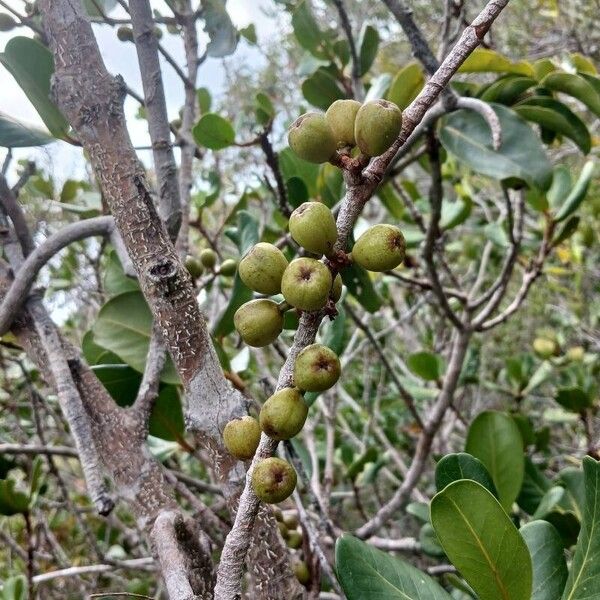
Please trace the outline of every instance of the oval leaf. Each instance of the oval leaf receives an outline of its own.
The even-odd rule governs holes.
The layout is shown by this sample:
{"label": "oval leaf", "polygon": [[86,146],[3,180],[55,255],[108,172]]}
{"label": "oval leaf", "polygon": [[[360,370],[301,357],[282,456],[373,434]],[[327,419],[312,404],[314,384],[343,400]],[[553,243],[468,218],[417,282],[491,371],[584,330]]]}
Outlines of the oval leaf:
{"label": "oval leaf", "polygon": [[401,69],[396,75],[393,80],[387,95],[388,100],[398,105],[401,109],[405,109],[416,97],[423,87],[425,82],[423,71],[420,65],[415,62],[411,62]]}
{"label": "oval leaf", "polygon": [[467,438],[466,447],[467,452],[480,460],[488,470],[498,491],[500,501],[504,509],[509,512],[520,491],[524,475],[524,457],[522,436],[516,423],[506,414],[494,411],[487,411],[479,414],[470,426]]}
{"label": "oval leaf", "polygon": [[194,127],[192,132],[196,143],[213,150],[219,150],[232,145],[235,140],[235,132],[230,122],[216,113],[205,113]]}
{"label": "oval leaf", "polygon": [[41,146],[51,142],[55,139],[46,132],[31,126],[29,126],[0,112],[0,146],[8,148]]}
{"label": "oval leaf", "polygon": [[345,98],[346,94],[339,86],[336,80],[328,71],[323,68],[319,68],[318,70],[305,80],[302,84],[302,92],[305,99],[314,106],[325,110],[336,100]]}
{"label": "oval leaf", "polygon": [[577,99],[589,108],[595,115],[600,117],[600,96],[592,84],[585,78],[580,75],[561,72],[552,72],[543,78],[541,85],[553,91],[565,93]]}
{"label": "oval leaf", "polygon": [[476,48],[467,58],[459,68],[459,72],[492,72],[511,73],[528,76],[533,76],[534,72],[533,68],[529,63],[522,61],[514,63],[494,50],[483,48]]}
{"label": "oval leaf", "polygon": [[362,30],[359,40],[359,75],[363,75],[367,73],[372,65],[377,54],[379,43],[379,35],[376,29],[370,25],[366,25]]}
{"label": "oval leaf", "polygon": [[410,355],[407,359],[406,363],[411,372],[424,380],[433,381],[438,381],[445,370],[445,365],[443,359],[439,356],[435,354],[427,352],[419,352]]}
{"label": "oval leaf", "polygon": [[431,500],[431,521],[444,551],[481,600],[530,600],[532,585],[532,574],[531,559],[526,544],[511,520],[491,493],[478,483],[468,480],[460,480],[449,485]]}
{"label": "oval leaf", "polygon": [[435,480],[437,492],[443,490],[446,486],[455,481],[463,479],[472,480],[480,484],[497,498],[497,491],[491,477],[482,462],[469,454],[465,453],[455,453],[446,455],[438,462],[435,472]]}
{"label": "oval leaf", "polygon": [[406,562],[381,551],[349,535],[344,535],[337,539],[335,550],[335,559],[337,576],[348,600],[451,600],[451,596],[429,576]]}
{"label": "oval leaf", "polygon": [[553,526],[545,521],[534,521],[521,527],[520,532],[530,552],[533,570],[533,580],[531,600],[547,600],[551,598],[559,598],[564,588],[568,574],[561,537]]}
{"label": "oval leaf", "polygon": [[500,121],[502,130],[502,143],[498,151],[494,151],[489,126],[481,115],[473,111],[459,110],[445,117],[440,132],[440,138],[444,147],[472,170],[500,180],[515,178],[525,181],[530,185],[545,190],[550,186],[552,178],[552,170],[544,149],[537,135],[525,121],[508,108],[498,104],[491,104]]}
{"label": "oval leaf", "polygon": [[594,169],[594,162],[588,161],[584,166],[576,183],[558,211],[554,219],[557,223],[565,219],[575,212],[586,197]]}

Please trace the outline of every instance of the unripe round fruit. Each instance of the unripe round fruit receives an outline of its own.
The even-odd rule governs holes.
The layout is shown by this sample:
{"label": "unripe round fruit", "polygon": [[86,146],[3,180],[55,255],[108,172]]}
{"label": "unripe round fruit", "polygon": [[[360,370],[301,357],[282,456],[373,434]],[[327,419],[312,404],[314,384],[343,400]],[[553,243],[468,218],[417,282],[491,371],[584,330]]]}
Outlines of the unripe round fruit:
{"label": "unripe round fruit", "polygon": [[225,446],[230,453],[235,457],[241,460],[249,460],[254,456],[260,440],[261,431],[257,420],[250,416],[244,416],[244,417],[232,420],[227,423],[223,432],[223,438]]}
{"label": "unripe round fruit", "polygon": [[233,259],[227,259],[222,262],[219,268],[219,273],[224,276],[229,277],[235,275],[237,268],[237,261]]}
{"label": "unripe round fruit", "polygon": [[291,148],[296,155],[305,160],[314,163],[323,163],[328,161],[335,153],[337,146],[334,136],[325,118],[325,114],[314,112],[310,112],[302,115],[291,125],[288,131],[288,142]]}
{"label": "unripe round fruit", "polygon": [[283,521],[286,526],[289,530],[295,530],[298,526],[299,524],[298,519],[296,515],[291,514],[284,517]]}
{"label": "unripe round fruit", "polygon": [[236,329],[246,344],[255,347],[263,347],[273,342],[281,332],[283,328],[283,316],[277,304],[273,301],[269,299],[257,299],[244,304],[238,309],[234,315],[234,324]]}
{"label": "unripe round fruit", "polygon": [[357,264],[370,271],[380,272],[390,270],[398,266],[404,259],[406,246],[404,236],[398,228],[392,225],[384,224],[378,224],[370,228],[362,234],[355,244],[352,250],[352,258]]}
{"label": "unripe round fruit", "polygon": [[289,220],[289,230],[293,239],[307,251],[317,254],[330,254],[337,239],[337,229],[334,217],[330,209],[324,204],[320,202],[305,202],[295,209],[292,213]]}
{"label": "unripe round fruit", "polygon": [[253,246],[242,259],[239,265],[239,275],[245,285],[254,291],[265,294],[271,295],[280,293],[282,276],[289,263],[281,251],[275,246],[268,243],[260,242]]}
{"label": "unripe round fruit", "polygon": [[280,534],[284,540],[286,540],[289,534],[289,532],[287,526],[282,522],[277,522]]}
{"label": "unripe round fruit", "polygon": [[204,270],[202,265],[199,260],[192,256],[188,256],[185,260],[185,266],[188,271],[193,279],[197,279],[203,274]]}
{"label": "unripe round fruit", "polygon": [[215,267],[217,260],[217,255],[215,251],[211,248],[207,248],[202,250],[200,254],[200,260],[204,267],[211,270]]}
{"label": "unripe round fruit", "polygon": [[306,586],[310,581],[310,572],[308,567],[305,561],[295,561],[293,565],[293,571],[300,584],[304,585]]}
{"label": "unripe round fruit", "polygon": [[355,129],[355,136],[356,142],[362,153],[368,156],[378,156],[382,154],[390,147],[401,131],[402,123],[402,111],[394,103],[383,100],[373,100],[362,105],[356,114]]}
{"label": "unripe round fruit", "polygon": [[272,510],[273,514],[278,522],[283,522],[283,518],[284,518],[282,511],[277,507],[273,507]]}
{"label": "unripe round fruit", "polygon": [[293,467],[286,461],[276,457],[269,457],[257,463],[254,469],[251,480],[254,492],[261,501],[268,503],[277,503],[281,502],[290,496],[293,492],[295,488],[297,480],[297,476]]}
{"label": "unripe round fruit", "polygon": [[335,352],[326,346],[319,344],[313,344],[304,348],[297,356],[294,366],[294,384],[300,389],[306,391],[323,391],[332,387],[338,380],[341,373],[341,367],[339,359]]}
{"label": "unripe round fruit", "polygon": [[308,311],[314,311],[323,308],[327,302],[332,285],[332,278],[329,269],[320,261],[310,258],[302,257],[292,261],[284,272],[281,283],[281,290],[286,301],[297,309]]}
{"label": "unripe round fruit", "polygon": [[295,388],[283,388],[268,398],[262,407],[259,417],[260,427],[264,433],[273,439],[279,441],[290,439],[296,435],[302,428],[306,420],[308,412],[308,408],[299,390]]}
{"label": "unripe round fruit", "polygon": [[158,40],[162,39],[163,35],[163,33],[160,27],[155,27],[153,31],[155,38]]}
{"label": "unripe round fruit", "polygon": [[533,348],[536,354],[542,358],[546,359],[556,354],[558,347],[555,341],[545,338],[535,338],[533,344]]}
{"label": "unripe round fruit", "polygon": [[302,534],[296,531],[289,532],[286,540],[286,544],[292,549],[299,549],[302,544]]}
{"label": "unripe round fruit", "polygon": [[120,26],[117,30],[117,36],[120,41],[125,42],[134,42],[133,30],[129,27],[125,26]]}
{"label": "unripe round fruit", "polygon": [[332,131],[335,140],[340,147],[347,146],[354,146],[356,142],[354,128],[357,113],[361,106],[361,103],[355,100],[337,100],[330,105],[325,114],[326,119]]}
{"label": "unripe round fruit", "polygon": [[331,292],[331,297],[336,304],[340,299],[342,294],[343,283],[341,275],[338,273],[334,279]]}
{"label": "unripe round fruit", "polygon": [[566,356],[569,361],[580,361],[584,359],[585,353],[585,349],[580,346],[575,346],[568,349],[566,353]]}
{"label": "unripe round fruit", "polygon": [[11,15],[4,13],[0,13],[0,32],[8,32],[12,30],[17,26],[17,22],[13,18]]}

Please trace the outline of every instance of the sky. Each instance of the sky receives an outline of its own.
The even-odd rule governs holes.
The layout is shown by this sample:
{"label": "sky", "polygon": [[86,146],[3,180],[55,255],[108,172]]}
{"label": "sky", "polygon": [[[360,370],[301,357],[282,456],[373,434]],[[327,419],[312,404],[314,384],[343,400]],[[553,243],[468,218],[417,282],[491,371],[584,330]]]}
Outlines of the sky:
{"label": "sky", "polygon": [[[105,25],[94,25],[95,34],[108,70],[112,73],[122,75],[127,84],[142,95],[142,87],[134,44],[117,41],[116,29]],[[85,166],[80,149],[63,142],[57,142],[38,149],[17,149],[12,153],[17,158],[31,157],[40,165],[56,175],[59,180],[81,177]],[[41,127],[45,127],[36,111],[10,74],[0,65],[0,111],[16,119]],[[235,25],[240,29],[254,22],[259,40],[267,40],[275,30],[276,24],[262,13],[261,8],[267,4],[267,0],[228,0],[227,9]],[[170,66],[163,60],[163,78],[169,118],[176,118],[183,102],[183,88],[178,77]],[[224,78],[222,59],[207,59],[199,69],[198,87],[208,87],[215,98],[222,93]],[[134,145],[143,146],[149,144],[146,121],[134,118],[138,105],[133,99],[127,98],[125,105],[128,126]],[[179,64],[183,64],[182,37],[170,35],[164,30],[161,42]],[[264,60],[258,51],[250,46],[246,41],[241,40],[235,56],[249,60]],[[3,50],[8,40],[16,34],[33,36],[25,27],[9,33],[0,33],[0,50]],[[152,0],[151,5],[165,15],[170,13],[164,2]],[[198,23],[200,50],[207,43],[208,37],[202,30],[202,21]],[[123,18],[127,16],[124,10],[119,6],[109,14],[114,18]],[[151,158],[149,152],[141,151],[140,157],[149,167]],[[17,10],[21,11],[21,0],[8,0],[13,6],[20,5]],[[0,148],[0,162],[4,159],[6,152],[5,148]]]}

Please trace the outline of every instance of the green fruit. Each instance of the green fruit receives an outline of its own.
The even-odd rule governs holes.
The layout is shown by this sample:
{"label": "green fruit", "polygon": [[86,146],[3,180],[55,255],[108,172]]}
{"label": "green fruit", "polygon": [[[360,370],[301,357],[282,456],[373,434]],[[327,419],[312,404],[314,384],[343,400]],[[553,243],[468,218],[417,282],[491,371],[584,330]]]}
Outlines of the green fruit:
{"label": "green fruit", "polygon": [[321,261],[304,257],[293,260],[286,269],[283,275],[281,283],[281,290],[286,301],[297,309],[308,311],[314,311],[323,308],[327,302],[332,285],[332,277],[328,268]]}
{"label": "green fruit", "polygon": [[264,433],[273,439],[279,441],[290,439],[296,435],[302,428],[306,420],[308,412],[308,407],[298,389],[294,388],[283,388],[268,398],[262,407],[259,418],[260,427]]}
{"label": "green fruit", "polygon": [[282,511],[277,507],[273,507],[272,510],[274,516],[278,522],[283,522],[283,518],[284,518]]}
{"label": "green fruit", "polygon": [[253,457],[259,444],[261,432],[259,424],[256,419],[250,416],[244,416],[244,417],[231,420],[226,425],[223,432],[223,438],[225,446],[232,455],[241,460],[248,460]]}
{"label": "green fruit", "polygon": [[273,342],[281,332],[283,328],[283,316],[278,306],[274,301],[267,299],[257,299],[244,304],[238,309],[234,315],[234,324],[236,329],[246,344],[255,347],[263,347]]}
{"label": "green fruit", "polygon": [[295,530],[298,526],[299,524],[297,516],[293,514],[291,514],[284,517],[283,521],[286,526],[289,530]]}
{"label": "green fruit", "polygon": [[293,492],[295,488],[297,480],[297,476],[293,467],[286,461],[276,457],[271,457],[258,462],[253,471],[251,481],[254,492],[261,501],[268,503],[277,503],[281,502],[290,496]]}
{"label": "green fruit", "polygon": [[193,279],[197,279],[203,274],[204,270],[203,265],[196,258],[192,256],[188,256],[185,260],[185,266],[188,271]]}
{"label": "green fruit", "polygon": [[332,387],[338,380],[341,373],[341,367],[339,359],[335,352],[326,346],[319,344],[313,344],[304,348],[297,356],[294,366],[294,384],[300,389],[306,391],[323,391]]}
{"label": "green fruit", "polygon": [[305,561],[295,561],[293,565],[293,571],[296,577],[301,584],[306,586],[310,581],[311,578],[309,569]]}
{"label": "green fruit", "polygon": [[331,211],[325,204],[318,202],[305,202],[293,211],[289,220],[289,230],[293,239],[306,250],[319,255],[330,255],[337,238],[337,229],[334,217]]}
{"label": "green fruit", "polygon": [[120,26],[117,30],[117,36],[120,41],[125,42],[134,42],[133,30],[129,27],[125,26]]}
{"label": "green fruit", "polygon": [[395,104],[385,100],[373,100],[362,105],[356,114],[355,129],[355,136],[356,142],[362,153],[368,156],[378,156],[382,154],[390,147],[401,131],[402,123],[402,112]]}
{"label": "green fruit", "polygon": [[0,13],[0,32],[8,32],[14,29],[18,24],[13,17],[8,14],[4,13]]}
{"label": "green fruit", "polygon": [[570,361],[578,362],[583,360],[585,356],[585,349],[580,346],[575,346],[568,349],[566,353],[566,358]]}
{"label": "green fruit", "polygon": [[545,338],[535,338],[533,344],[533,348],[535,353],[541,358],[545,359],[549,358],[557,353],[558,347],[555,341]]}
{"label": "green fruit", "polygon": [[284,540],[287,539],[288,535],[289,534],[288,529],[284,523],[278,521],[277,523],[279,530],[280,534]]}
{"label": "green fruit", "polygon": [[334,138],[340,147],[347,146],[355,146],[355,122],[357,113],[361,106],[361,103],[355,100],[337,100],[330,105],[325,114],[326,120],[332,130]]}
{"label": "green fruit", "polygon": [[177,119],[172,120],[170,124],[174,129],[178,130],[180,129],[182,125],[182,120],[179,118],[175,118]]}
{"label": "green fruit", "polygon": [[296,531],[289,532],[286,540],[286,544],[292,549],[299,549],[302,544],[302,534]]}
{"label": "green fruit", "polygon": [[305,160],[314,163],[322,163],[326,162],[333,156],[336,151],[337,145],[333,134],[325,118],[323,113],[310,112],[302,115],[291,125],[288,131],[288,141],[289,145],[296,155]]}
{"label": "green fruit", "polygon": [[155,38],[158,40],[162,39],[163,35],[163,34],[162,30],[158,27],[155,27],[153,31]]}
{"label": "green fruit", "polygon": [[239,275],[245,285],[254,291],[265,294],[271,295],[280,293],[282,276],[289,263],[281,251],[275,246],[268,243],[260,242],[252,247],[242,259],[239,265]]}
{"label": "green fruit", "polygon": [[217,255],[215,251],[211,248],[207,248],[202,250],[200,254],[200,260],[204,267],[210,270],[214,269],[217,261]]}
{"label": "green fruit", "polygon": [[340,300],[342,293],[343,283],[341,275],[338,273],[334,279],[331,292],[331,297],[336,304]]}
{"label": "green fruit", "polygon": [[395,269],[404,259],[406,246],[404,236],[398,228],[392,225],[384,224],[372,226],[359,237],[352,250],[352,258],[357,264],[370,271],[380,272]]}
{"label": "green fruit", "polygon": [[219,273],[224,276],[229,277],[235,275],[237,268],[237,261],[233,259],[227,259],[222,262],[219,269]]}

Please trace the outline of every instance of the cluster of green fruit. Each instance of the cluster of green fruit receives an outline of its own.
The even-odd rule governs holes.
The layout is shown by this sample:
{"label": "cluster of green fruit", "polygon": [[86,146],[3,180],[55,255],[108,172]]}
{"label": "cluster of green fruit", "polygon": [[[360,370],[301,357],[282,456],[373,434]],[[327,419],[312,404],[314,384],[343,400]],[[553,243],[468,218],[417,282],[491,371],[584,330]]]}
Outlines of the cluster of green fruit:
{"label": "cluster of green fruit", "polygon": [[313,163],[323,163],[329,161],[335,155],[337,150],[353,149],[356,145],[362,154],[369,157],[381,155],[390,147],[401,131],[402,125],[402,111],[394,103],[380,99],[361,103],[355,100],[339,100],[334,102],[325,113],[311,112],[301,115],[291,126],[288,133],[288,141],[291,148],[300,158]]}
{"label": "cluster of green fruit", "polygon": [[[263,347],[275,341],[283,329],[283,313],[291,308],[303,311],[315,311],[323,309],[330,299],[334,304],[340,299],[342,290],[342,278],[338,272],[333,278],[330,268],[320,260],[310,257],[296,258],[289,263],[282,251],[273,244],[261,242],[252,247],[239,263],[239,275],[246,286],[258,293],[268,295],[283,294],[284,302],[278,303],[271,299],[263,298],[253,300],[241,306],[234,315],[234,325],[246,344],[255,347]],[[289,228],[292,238],[307,251],[315,255],[332,257],[337,237],[337,230],[334,217],[330,209],[322,203],[313,201],[304,203],[293,211],[289,221]],[[405,253],[405,239],[397,227],[386,224],[379,224],[370,228],[360,236],[346,260],[352,261],[368,270],[378,272],[393,269],[403,261]]]}
{"label": "cluster of green fruit", "polygon": [[201,251],[199,259],[192,256],[188,256],[185,261],[185,266],[188,271],[194,280],[197,279],[207,270],[213,273],[227,277],[235,275],[238,266],[236,260],[232,259],[227,259],[217,265],[218,256],[214,250],[208,248]]}
{"label": "cluster of green fruit", "polygon": [[[295,511],[286,511],[285,514],[280,510],[275,507],[274,514],[278,524],[279,531],[287,546],[295,551],[300,550],[302,545],[303,537]],[[299,582],[304,585],[308,584],[310,580],[310,574],[308,566],[305,561],[295,556],[292,562],[292,569]]]}

